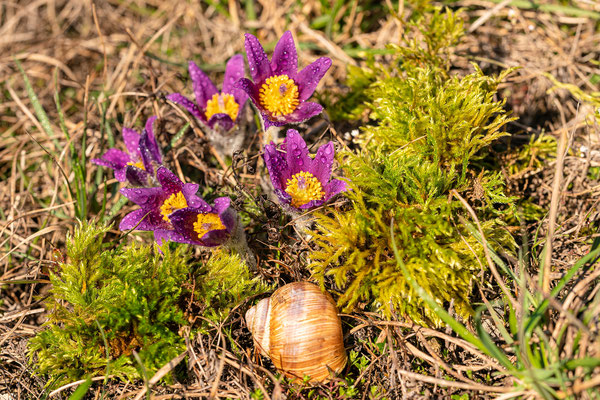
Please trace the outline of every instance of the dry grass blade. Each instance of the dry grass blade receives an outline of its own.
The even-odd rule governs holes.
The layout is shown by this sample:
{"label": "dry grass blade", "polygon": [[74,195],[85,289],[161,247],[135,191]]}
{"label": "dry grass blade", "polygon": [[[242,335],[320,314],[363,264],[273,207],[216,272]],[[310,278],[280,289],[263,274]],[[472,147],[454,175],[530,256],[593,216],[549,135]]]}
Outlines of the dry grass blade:
{"label": "dry grass blade", "polygon": [[162,379],[166,375],[170,372],[183,360],[184,360],[188,353],[187,351],[186,351],[176,357],[159,369],[149,380],[147,385],[138,392],[134,399],[135,400],[139,400],[143,398],[146,393],[148,389],[152,387]]}
{"label": "dry grass blade", "polygon": [[[49,397],[53,397],[57,395],[67,389],[78,386],[84,383],[88,379],[84,379],[74,382],[70,383],[54,390],[48,394]],[[101,381],[107,378],[110,378],[110,376],[106,377],[107,376],[99,376],[91,378],[92,381]]]}
{"label": "dry grass blade", "polygon": [[563,177],[563,172],[565,157],[567,150],[568,140],[568,136],[565,117],[562,108],[557,101],[557,107],[559,108],[563,122],[564,129],[561,130],[558,145],[554,179],[552,190],[548,228],[548,232],[544,252],[544,258],[541,267],[543,272],[541,286],[543,293],[547,295],[550,293],[550,276],[552,264],[553,242],[556,227],[556,223],[561,193],[561,185]]}
{"label": "dry grass blade", "polygon": [[464,198],[454,189],[451,194],[459,200],[467,210],[475,222],[481,236],[483,244],[483,248],[488,266],[498,284],[502,289],[503,294],[506,295],[509,300],[515,309],[520,310],[520,303],[515,299],[510,290],[509,290],[491,258],[489,251],[488,244],[485,238],[485,235],[476,213]]}

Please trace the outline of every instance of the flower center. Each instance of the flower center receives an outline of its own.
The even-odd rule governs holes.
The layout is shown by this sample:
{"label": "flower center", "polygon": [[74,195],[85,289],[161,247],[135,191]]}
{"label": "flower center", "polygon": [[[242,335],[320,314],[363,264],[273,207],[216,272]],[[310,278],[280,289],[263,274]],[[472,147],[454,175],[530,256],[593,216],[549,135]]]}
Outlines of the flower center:
{"label": "flower center", "polygon": [[207,101],[205,115],[208,121],[211,117],[216,114],[225,114],[229,115],[232,120],[235,121],[239,110],[239,106],[235,99],[233,95],[224,93],[220,94],[216,93],[212,97],[211,99]]}
{"label": "flower center", "polygon": [[160,208],[161,214],[166,222],[170,222],[168,216],[175,211],[184,208],[188,207],[187,202],[182,192],[178,192],[173,194],[168,198],[164,202]]}
{"label": "flower center", "polygon": [[262,106],[275,116],[291,114],[296,109],[299,104],[299,96],[298,87],[293,80],[286,75],[270,76],[261,87],[259,91],[259,100]]}
{"label": "flower center", "polygon": [[132,162],[128,162],[127,165],[133,166],[145,171],[145,168],[142,161],[134,162],[130,161]]}
{"label": "flower center", "polygon": [[198,235],[199,240],[207,233],[214,230],[219,230],[226,229],[217,213],[208,213],[206,214],[198,214],[197,221],[193,225],[194,230]]}
{"label": "flower center", "polygon": [[294,207],[299,207],[304,205],[313,200],[321,200],[325,195],[321,182],[313,175],[309,172],[303,171],[294,175],[289,179],[287,180],[285,192],[289,194],[292,198],[291,205]]}

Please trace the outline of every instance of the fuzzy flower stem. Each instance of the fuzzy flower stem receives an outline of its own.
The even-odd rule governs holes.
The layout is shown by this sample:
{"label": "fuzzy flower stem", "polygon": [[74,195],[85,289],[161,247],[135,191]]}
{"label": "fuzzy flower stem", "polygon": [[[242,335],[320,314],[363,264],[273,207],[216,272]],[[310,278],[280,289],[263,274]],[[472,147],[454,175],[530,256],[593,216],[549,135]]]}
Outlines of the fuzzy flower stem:
{"label": "fuzzy flower stem", "polygon": [[235,230],[232,233],[230,240],[225,243],[224,246],[231,250],[234,253],[239,255],[246,263],[248,265],[251,272],[257,272],[257,258],[254,252],[249,248],[241,222],[238,217],[238,219]]}

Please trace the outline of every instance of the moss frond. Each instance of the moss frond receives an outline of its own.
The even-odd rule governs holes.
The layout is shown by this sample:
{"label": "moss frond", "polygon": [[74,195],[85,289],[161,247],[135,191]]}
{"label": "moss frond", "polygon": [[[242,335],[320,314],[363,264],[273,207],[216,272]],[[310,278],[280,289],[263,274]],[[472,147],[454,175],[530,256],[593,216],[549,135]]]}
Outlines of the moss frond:
{"label": "moss frond", "polygon": [[497,86],[512,70],[505,71],[497,76],[486,76],[475,64],[473,73],[461,77],[449,75],[450,52],[462,35],[462,21],[457,13],[437,9],[416,19],[407,28],[404,46],[393,46],[395,61],[388,66],[367,65],[365,74],[372,82],[363,92],[373,123],[364,127],[356,139],[360,149],[341,153],[340,162],[346,176],[351,177],[352,192],[348,194],[352,205],[349,211],[318,215],[314,234],[319,249],[312,255],[311,267],[318,280],[332,275],[338,287],[343,290],[338,302],[348,311],[360,300],[371,301],[387,315],[397,312],[420,324],[438,326],[442,321],[410,288],[391,251],[390,225],[395,227],[397,245],[404,263],[420,285],[444,308],[452,304],[456,314],[466,319],[472,311],[469,298],[474,281],[484,268],[482,247],[457,219],[464,209],[450,194],[456,191],[468,197],[479,215],[489,242],[498,247],[514,248],[514,242],[501,220],[514,213],[514,199],[506,195],[501,172],[484,169],[481,162],[490,144],[506,134],[502,127],[513,118],[503,109],[504,102],[495,99]]}

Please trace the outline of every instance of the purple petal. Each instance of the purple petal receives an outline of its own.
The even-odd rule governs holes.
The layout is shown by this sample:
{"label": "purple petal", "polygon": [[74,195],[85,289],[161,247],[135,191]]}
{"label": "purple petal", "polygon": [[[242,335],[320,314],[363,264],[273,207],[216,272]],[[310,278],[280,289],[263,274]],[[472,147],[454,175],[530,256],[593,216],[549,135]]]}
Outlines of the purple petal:
{"label": "purple petal", "polygon": [[284,117],[287,123],[299,123],[307,120],[321,113],[323,108],[320,104],[312,102],[302,102],[299,106],[293,113],[289,114]]}
{"label": "purple petal", "polygon": [[279,127],[286,125],[289,122],[284,119],[287,117],[279,117],[283,119],[281,120],[272,120],[270,115],[266,113],[261,110],[261,115],[263,122],[265,130],[272,126]]}
{"label": "purple petal", "polygon": [[223,224],[225,225],[227,234],[230,234],[234,229],[236,224],[237,218],[236,214],[234,210],[230,208],[231,201],[229,197],[221,197],[214,200],[214,210],[219,216]]}
{"label": "purple petal", "polygon": [[289,168],[285,157],[285,153],[276,149],[275,145],[272,143],[265,146],[263,157],[273,185],[276,190],[284,190],[286,181],[290,178]]}
{"label": "purple petal", "polygon": [[236,119],[241,114],[245,104],[247,101],[249,96],[246,92],[240,89],[234,89],[233,88],[232,93],[236,102],[239,106],[238,112],[236,116]]}
{"label": "purple petal", "polygon": [[[143,187],[149,185],[149,181],[151,177],[147,172],[134,166],[129,165],[122,169],[125,178],[121,182],[128,181],[132,186]],[[115,178],[117,175],[115,172]]]}
{"label": "purple petal", "polygon": [[166,242],[171,241],[171,233],[174,233],[174,231],[166,229],[157,229],[155,230],[154,231],[154,238],[160,247],[161,246]]}
{"label": "purple petal", "polygon": [[300,135],[297,130],[289,129],[287,132],[286,138],[284,143],[286,151],[286,160],[290,171],[290,175],[292,176],[302,171],[308,171],[311,165],[312,160],[310,159],[307,145]]}
{"label": "purple petal", "polygon": [[[147,173],[153,174],[155,169],[155,164],[160,166],[161,162],[161,158],[160,151],[157,144],[152,130],[148,131],[147,129],[144,129],[141,135],[139,146],[140,153],[144,167]],[[147,122],[147,127],[154,121],[155,117],[153,117],[148,120],[149,124]]]}
{"label": "purple petal", "polygon": [[124,231],[131,229],[139,223],[141,219],[145,216],[148,211],[142,209],[138,209],[131,212],[124,217],[121,221],[119,225],[119,230]]}
{"label": "purple petal", "polygon": [[126,147],[130,155],[132,156],[140,157],[138,146],[139,146],[140,134],[133,129],[123,127],[122,131],[123,139]]}
{"label": "purple petal", "polygon": [[162,245],[164,241],[171,241],[180,243],[191,244],[198,244],[197,242],[191,241],[187,239],[182,235],[172,230],[161,229],[154,231],[154,237],[156,242],[160,245]]}
{"label": "purple petal", "polygon": [[[242,78],[236,82],[234,86],[236,88],[243,92],[249,96],[251,100],[260,111],[264,108],[260,105],[259,96],[259,90],[253,82],[246,78]],[[240,105],[240,112],[242,107],[242,104],[238,102]],[[238,100],[236,97],[236,102]]]}
{"label": "purple petal", "polygon": [[321,113],[323,108],[320,104],[312,102],[302,102],[295,111],[287,115],[277,116],[273,116],[269,113],[265,111],[259,106],[258,107],[261,113],[266,130],[269,126],[282,126],[288,124],[296,124],[307,120]]}
{"label": "purple petal", "polygon": [[230,207],[230,205],[231,201],[229,197],[220,197],[214,200],[214,211],[218,214],[219,214],[223,213],[226,209]]}
{"label": "purple petal", "polygon": [[279,40],[276,45],[272,56],[271,65],[273,75],[286,75],[291,78],[296,79],[298,59],[295,45],[291,31],[286,31]]}
{"label": "purple petal", "polygon": [[[213,247],[221,245],[229,239],[230,235],[227,230],[214,230],[206,233],[201,239],[201,245],[208,247]],[[225,224],[226,226],[225,221],[221,221]]]}
{"label": "purple petal", "polygon": [[291,204],[292,198],[288,193],[281,189],[275,189],[275,191],[274,191],[277,196],[279,200],[282,204]]}
{"label": "purple petal", "polygon": [[299,72],[295,80],[299,87],[299,99],[301,102],[306,100],[312,96],[319,82],[332,64],[332,60],[326,57],[321,57],[309,65]]}
{"label": "purple petal", "polygon": [[183,186],[182,192],[184,196],[189,207],[207,209],[212,208],[203,199],[196,194],[199,188],[198,184],[185,183]]}
{"label": "purple petal", "polygon": [[[128,167],[132,167],[130,166],[122,168],[115,168],[114,171],[114,175],[116,180],[120,182],[124,182],[128,181],[127,176],[127,171]],[[135,185],[134,183],[134,186],[142,186],[140,185]],[[135,181],[136,184],[139,181]]]}
{"label": "purple petal", "polygon": [[116,168],[122,168],[127,165],[127,163],[131,161],[130,155],[122,151],[115,148],[111,148],[99,159],[91,159],[92,162],[98,165],[107,167],[115,169]]}
{"label": "purple petal", "polygon": [[334,196],[342,192],[349,190],[347,183],[341,180],[335,179],[329,182],[324,188],[325,194],[324,201],[326,202]]}
{"label": "purple petal", "polygon": [[267,56],[263,48],[257,38],[250,34],[245,34],[245,43],[246,55],[250,69],[252,79],[258,84],[262,83],[266,78],[272,75],[271,67]]}
{"label": "purple petal", "polygon": [[235,125],[235,123],[228,114],[223,113],[213,114],[206,124],[213,129],[218,124],[223,130],[228,131]]}
{"label": "purple petal", "polygon": [[206,120],[204,112],[199,109],[197,105],[187,98],[179,93],[174,93],[167,96],[167,99],[186,108],[192,115],[198,119],[202,120]]}
{"label": "purple petal", "polygon": [[157,179],[161,185],[163,190],[167,196],[169,196],[174,193],[181,192],[184,186],[183,182],[172,172],[164,166],[158,168],[156,175]]}
{"label": "purple petal", "polygon": [[232,90],[234,90],[234,84],[240,79],[244,77],[244,57],[240,54],[236,54],[228,61],[226,66],[222,88],[222,93],[233,93]]}
{"label": "purple petal", "polygon": [[249,97],[247,93],[244,91],[240,89],[233,89],[233,95],[236,102],[239,106],[238,112],[236,116],[236,121],[239,116],[240,116]]}
{"label": "purple petal", "polygon": [[[157,141],[154,132],[153,125],[157,118],[156,116],[151,116],[147,121],[145,126],[145,130],[147,133],[147,144],[150,151],[152,155],[154,162],[155,160],[158,164],[162,164],[162,159]],[[141,142],[141,136],[140,139]]]}
{"label": "purple petal", "polygon": [[312,169],[310,172],[320,181],[323,186],[329,181],[331,175],[333,164],[334,154],[335,156],[334,146],[333,142],[330,142],[325,145],[321,146],[318,150],[315,157],[312,161]]}
{"label": "purple petal", "polygon": [[189,73],[192,80],[193,86],[193,90],[196,98],[196,102],[201,109],[205,109],[207,101],[211,99],[214,94],[218,93],[217,89],[208,76],[191,60],[189,63]]}
{"label": "purple petal", "polygon": [[[238,54],[232,57],[227,64],[222,89],[222,93],[228,93],[233,95],[236,102],[239,106],[238,115],[240,114],[244,105],[248,98],[248,96],[245,91],[235,86],[236,82],[244,77],[244,60],[243,56]],[[228,131],[230,128],[226,128]]]}
{"label": "purple petal", "polygon": [[152,187],[150,188],[124,188],[120,189],[120,193],[127,198],[137,204],[143,208],[147,210],[155,208],[159,208],[163,204],[164,193],[162,187]]}
{"label": "purple petal", "polygon": [[119,225],[119,229],[123,231],[133,229],[144,231],[153,231],[157,229],[165,228],[169,227],[168,223],[162,218],[162,216],[158,210],[149,210],[141,208],[133,211],[125,216]]}
{"label": "purple petal", "polygon": [[305,204],[297,208],[302,210],[306,210],[318,207],[322,205],[326,201],[323,199],[319,199],[321,200],[312,200]]}

